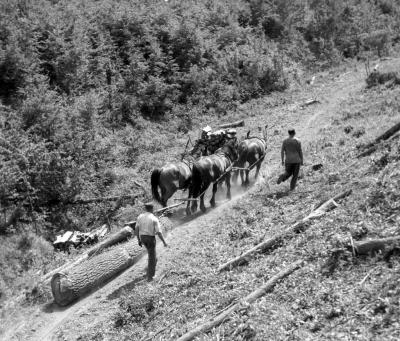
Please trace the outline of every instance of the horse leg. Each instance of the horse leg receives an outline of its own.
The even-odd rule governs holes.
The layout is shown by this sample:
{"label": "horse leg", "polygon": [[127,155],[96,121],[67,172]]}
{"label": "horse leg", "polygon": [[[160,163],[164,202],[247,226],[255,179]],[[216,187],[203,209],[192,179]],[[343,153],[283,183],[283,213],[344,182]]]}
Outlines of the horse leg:
{"label": "horse leg", "polygon": [[214,183],[213,186],[212,193],[212,197],[210,201],[210,203],[211,207],[215,207],[216,206],[215,201],[215,195],[217,191],[218,185],[218,183]]}
{"label": "horse leg", "polygon": [[192,202],[191,209],[192,213],[195,213],[197,210],[197,200],[193,200]]}
{"label": "horse leg", "polygon": [[233,171],[232,182],[235,184],[237,184],[237,182],[239,175],[239,170],[235,170],[237,171]]}
{"label": "horse leg", "polygon": [[261,166],[261,162],[259,162],[256,168],[255,179],[257,179],[259,175],[259,173]]}
{"label": "horse leg", "polygon": [[246,186],[250,185],[249,184],[249,174],[250,170],[248,169],[245,171],[246,173],[245,187]]}
{"label": "horse leg", "polygon": [[241,185],[244,187],[245,186],[244,171],[245,170],[240,170],[241,181]]}
{"label": "horse leg", "polygon": [[167,200],[170,198],[167,195],[167,189],[165,187],[161,187],[161,203],[163,207],[166,207],[167,205]]}
{"label": "horse leg", "polygon": [[[188,200],[187,203],[186,212],[187,216],[190,216],[192,212],[190,206],[190,202],[192,201]],[[188,198],[189,200],[192,196],[192,192],[190,188],[189,189],[188,194]]]}
{"label": "horse leg", "polygon": [[230,184],[231,174],[229,173],[227,174],[226,175],[226,180],[225,178],[227,189],[227,197],[230,201],[231,197],[231,182]]}
{"label": "horse leg", "polygon": [[[203,213],[207,212],[206,211],[206,209],[204,203],[204,197],[205,193],[204,193],[200,195],[200,208]],[[197,206],[197,203],[196,204]]]}

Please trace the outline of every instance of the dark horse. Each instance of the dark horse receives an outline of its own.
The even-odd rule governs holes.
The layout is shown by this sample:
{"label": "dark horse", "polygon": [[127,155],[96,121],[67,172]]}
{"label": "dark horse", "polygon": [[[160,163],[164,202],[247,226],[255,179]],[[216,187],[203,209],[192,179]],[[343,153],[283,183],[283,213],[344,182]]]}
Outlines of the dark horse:
{"label": "dark horse", "polygon": [[[256,165],[256,171],[255,178],[257,179],[264,156],[265,157],[267,142],[266,126],[263,134],[263,138],[259,137],[250,137],[248,132],[246,139],[242,141],[239,145],[238,150],[239,157],[235,165],[236,167],[241,168],[249,167],[255,163],[258,162]],[[236,181],[239,171],[241,178],[242,182],[242,186],[247,186],[249,183],[249,175],[250,169],[235,171],[233,178],[234,181]],[[244,180],[244,173],[246,173],[246,177]]]}
{"label": "dark horse", "polygon": [[[203,212],[207,211],[204,205],[204,195],[210,184],[214,181],[213,188],[213,193],[210,202],[211,206],[215,208],[215,194],[217,190],[218,182],[215,180],[225,180],[227,187],[227,196],[229,200],[231,198],[230,187],[230,180],[231,176],[229,171],[226,175],[220,179],[220,177],[224,174],[237,158],[237,141],[236,138],[230,141],[211,155],[201,157],[193,164],[191,185],[189,187],[189,194],[188,199],[200,197],[200,207]],[[189,215],[197,210],[197,200],[193,200],[190,209],[190,199],[188,201],[186,212]]]}
{"label": "dark horse", "polygon": [[[184,190],[188,188],[191,180],[192,172],[192,162],[186,161],[181,161],[174,163],[169,163],[162,167],[154,169],[151,175],[151,183],[153,198],[162,205],[166,208],[168,199],[179,189]],[[161,190],[161,197],[158,190],[158,189],[159,187]]]}

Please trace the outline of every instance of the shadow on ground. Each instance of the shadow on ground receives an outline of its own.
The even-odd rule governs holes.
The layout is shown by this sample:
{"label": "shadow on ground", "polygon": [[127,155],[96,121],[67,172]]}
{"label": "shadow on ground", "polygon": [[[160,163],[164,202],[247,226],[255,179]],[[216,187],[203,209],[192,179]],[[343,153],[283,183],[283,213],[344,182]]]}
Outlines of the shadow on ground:
{"label": "shadow on ground", "polygon": [[145,274],[143,275],[138,277],[129,282],[122,286],[117,289],[107,296],[108,301],[109,300],[113,300],[118,298],[125,292],[131,291],[138,283],[143,282],[146,280],[146,276]]}

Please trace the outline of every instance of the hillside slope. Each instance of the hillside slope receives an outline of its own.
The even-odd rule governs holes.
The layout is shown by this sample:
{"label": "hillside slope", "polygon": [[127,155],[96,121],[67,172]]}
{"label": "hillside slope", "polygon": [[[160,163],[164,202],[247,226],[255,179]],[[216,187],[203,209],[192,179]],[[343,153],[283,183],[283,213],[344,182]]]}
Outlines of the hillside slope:
{"label": "hillside slope", "polygon": [[[269,123],[271,130],[268,155],[262,169],[263,176],[245,194],[238,190],[234,199],[178,227],[168,236],[169,248],[159,248],[159,260],[155,283],[149,284],[142,279],[147,257],[99,290],[62,311],[50,303],[22,309],[19,317],[20,323],[3,334],[4,339],[115,340],[141,340],[158,331],[153,340],[172,340],[209,318],[258,287],[285,266],[299,259],[307,260],[306,265],[277,286],[274,291],[240,312],[200,339],[215,340],[277,340],[396,339],[400,338],[398,321],[399,307],[398,273],[400,265],[397,255],[385,260],[380,256],[358,259],[346,253],[336,258],[332,257],[332,250],[341,247],[352,239],[398,234],[399,218],[395,203],[399,196],[398,141],[389,149],[382,149],[370,157],[353,162],[357,144],[369,141],[399,120],[400,89],[381,87],[365,90],[365,74],[362,64],[319,75],[312,86],[285,94],[272,107],[266,99],[248,104],[239,115],[248,110],[246,120],[247,128],[255,129],[261,123]],[[313,205],[351,187],[353,194],[336,209],[320,219],[312,222],[304,232],[289,239],[268,254],[258,255],[246,265],[223,273],[217,273],[218,266],[307,215]],[[294,193],[287,193],[288,184],[276,185],[276,178],[280,171],[280,144],[289,126],[294,126],[303,144],[306,164],[303,168],[303,177]],[[400,66],[400,59],[381,62],[381,68],[387,70]],[[316,97],[321,103],[306,107],[299,106],[311,97]],[[312,172],[311,166],[318,163],[323,165],[322,170]]]}

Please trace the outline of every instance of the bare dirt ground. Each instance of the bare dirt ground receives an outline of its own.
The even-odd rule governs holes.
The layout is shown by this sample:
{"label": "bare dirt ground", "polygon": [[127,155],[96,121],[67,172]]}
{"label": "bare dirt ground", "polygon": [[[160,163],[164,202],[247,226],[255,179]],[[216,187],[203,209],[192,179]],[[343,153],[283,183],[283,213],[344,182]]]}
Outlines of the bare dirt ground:
{"label": "bare dirt ground", "polygon": [[[280,163],[280,142],[285,137],[287,127],[292,126],[296,128],[298,138],[302,141],[306,163],[310,165],[319,161],[312,156],[308,149],[309,144],[321,128],[327,126],[329,122],[336,114],[340,103],[359,93],[365,86],[365,73],[362,65],[358,65],[333,73],[323,73],[317,77],[313,86],[307,85],[304,89],[293,91],[284,104],[273,108],[262,108],[262,103],[258,104],[261,114],[246,119],[246,129],[254,129],[262,122],[268,121],[270,125],[268,155],[264,162],[260,179],[246,193],[240,188],[234,189],[232,201],[221,203],[224,198],[225,188],[219,196],[220,202],[217,208],[210,210],[204,215],[196,215],[190,219],[182,219],[177,221],[178,226],[167,236],[168,248],[164,248],[159,242],[157,249],[159,259],[155,281],[149,285],[145,280],[144,272],[147,262],[147,256],[142,257],[139,262],[96,291],[67,307],[62,308],[50,302],[41,306],[31,307],[22,309],[18,315],[19,324],[10,325],[6,333],[0,336],[4,340],[77,340],[87,328],[108,320],[118,307],[117,302],[123,295],[136,286],[140,285],[145,290],[157,290],[157,282],[163,279],[163,275],[168,269],[168,265],[183,245],[195,243],[200,235],[206,233],[208,229],[212,229],[214,221],[225,214],[234,205],[238,205],[243,197],[260,186],[270,186],[274,181],[281,168]],[[299,106],[310,98],[316,98],[321,102],[303,108]],[[15,316],[10,316],[10,320],[16,321]],[[381,64],[393,62],[387,61]],[[179,210],[178,215],[183,212]]]}

